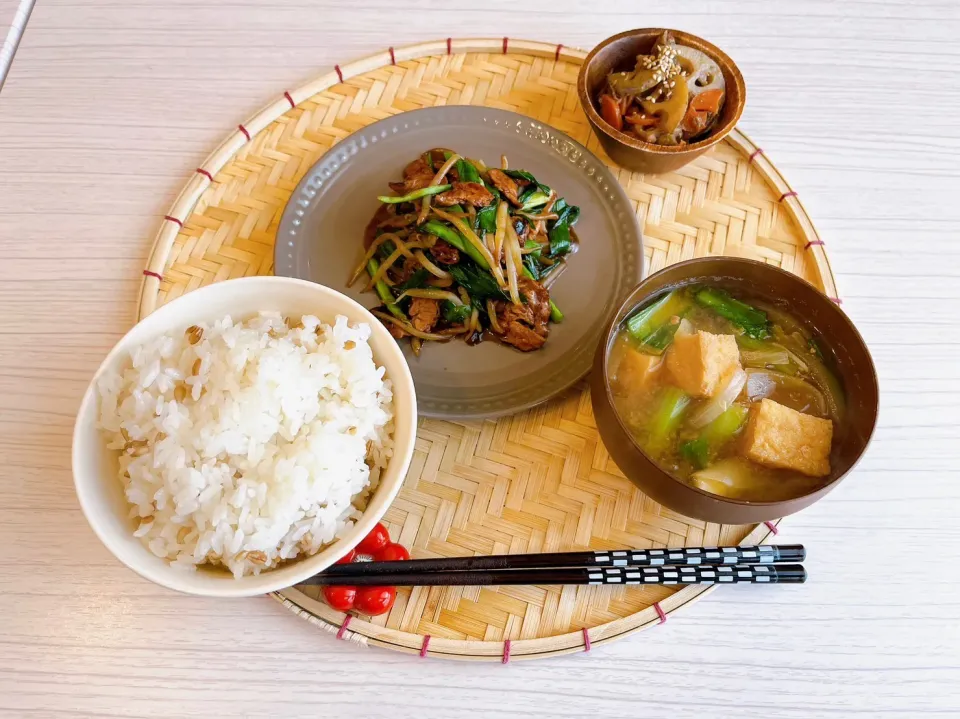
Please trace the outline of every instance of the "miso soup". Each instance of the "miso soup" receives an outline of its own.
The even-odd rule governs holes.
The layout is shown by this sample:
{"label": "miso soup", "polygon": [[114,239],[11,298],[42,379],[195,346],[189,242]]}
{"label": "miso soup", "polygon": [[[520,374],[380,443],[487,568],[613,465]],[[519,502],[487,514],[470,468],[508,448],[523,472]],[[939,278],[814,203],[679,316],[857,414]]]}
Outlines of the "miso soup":
{"label": "miso soup", "polygon": [[784,308],[762,299],[716,285],[695,284],[679,287],[662,294],[629,315],[618,332],[608,360],[616,409],[638,443],[665,471],[710,493],[751,501],[777,501],[806,494],[827,482],[845,416],[844,392],[833,369],[835,363],[815,329]]}

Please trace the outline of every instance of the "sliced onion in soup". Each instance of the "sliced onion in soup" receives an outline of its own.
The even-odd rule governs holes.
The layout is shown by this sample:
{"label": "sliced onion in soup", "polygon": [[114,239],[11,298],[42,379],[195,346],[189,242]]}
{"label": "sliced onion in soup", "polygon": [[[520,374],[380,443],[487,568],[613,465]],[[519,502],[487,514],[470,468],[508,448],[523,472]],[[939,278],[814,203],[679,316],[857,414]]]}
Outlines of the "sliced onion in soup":
{"label": "sliced onion in soup", "polygon": [[732,373],[721,390],[712,398],[705,403],[689,420],[689,426],[695,429],[705,426],[717,418],[732,405],[743,389],[749,378],[744,370],[740,369]]}
{"label": "sliced onion in soup", "polygon": [[779,348],[766,351],[742,350],[740,354],[742,363],[746,366],[751,367],[765,367],[771,365],[785,365],[789,363],[790,359],[789,353],[783,348]]}
{"label": "sliced onion in soup", "polygon": [[736,490],[755,484],[754,471],[748,462],[738,457],[732,457],[718,461],[712,465],[691,475],[691,480],[694,485],[706,491],[720,495],[728,495],[736,494]]}
{"label": "sliced onion in soup", "polygon": [[768,398],[797,411],[826,418],[831,416],[830,407],[823,393],[818,388],[798,377],[772,370],[748,369],[746,387],[748,399],[753,402]]}
{"label": "sliced onion in soup", "polygon": [[685,318],[681,318],[680,322],[675,334],[676,337],[695,334],[696,330],[691,322]]}
{"label": "sliced onion in soup", "polygon": [[747,370],[748,380],[747,378],[746,390],[748,398],[751,402],[756,402],[762,399],[770,397],[777,388],[777,384],[771,376],[771,372],[767,371]]}

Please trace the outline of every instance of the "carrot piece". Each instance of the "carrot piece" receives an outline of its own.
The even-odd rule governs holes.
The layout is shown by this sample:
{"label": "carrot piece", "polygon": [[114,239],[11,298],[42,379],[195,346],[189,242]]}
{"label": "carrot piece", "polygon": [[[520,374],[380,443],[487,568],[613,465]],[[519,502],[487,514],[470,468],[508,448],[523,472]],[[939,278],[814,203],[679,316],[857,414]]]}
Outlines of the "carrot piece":
{"label": "carrot piece", "polygon": [[705,129],[712,115],[718,112],[720,104],[723,98],[723,91],[718,89],[703,92],[692,99],[680,127],[689,135],[697,135]]}
{"label": "carrot piece", "polygon": [[636,112],[624,116],[624,120],[628,123],[643,130],[649,129],[659,124],[660,120],[657,116],[644,116]]}
{"label": "carrot piece", "polygon": [[619,131],[623,129],[623,121],[619,103],[610,94],[602,94],[600,97],[601,115],[606,122]]}
{"label": "carrot piece", "polygon": [[699,112],[705,111],[714,113],[718,112],[723,96],[723,90],[719,89],[704,91],[692,99],[689,108]]}

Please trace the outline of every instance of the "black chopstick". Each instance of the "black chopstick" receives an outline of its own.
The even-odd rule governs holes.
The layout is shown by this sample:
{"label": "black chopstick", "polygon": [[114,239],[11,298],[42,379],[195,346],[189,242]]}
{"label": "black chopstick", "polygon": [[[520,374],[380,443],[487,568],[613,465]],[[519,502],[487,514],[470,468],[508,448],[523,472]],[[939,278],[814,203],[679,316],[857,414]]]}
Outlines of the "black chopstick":
{"label": "black chopstick", "polygon": [[336,576],[375,575],[380,576],[445,571],[500,570],[612,567],[710,565],[734,565],[753,564],[764,565],[803,561],[807,555],[803,545],[761,545],[747,546],[683,548],[502,555],[427,559],[387,562],[358,562],[332,566],[324,571],[323,575]]}
{"label": "black chopstick", "polygon": [[[800,564],[754,564],[750,565],[695,565],[673,566],[509,569],[505,570],[444,571],[392,574],[388,575],[357,572],[322,573],[309,578],[301,584],[366,586],[388,584],[394,586],[475,586],[498,585],[586,585],[649,584],[672,585],[754,583],[803,583],[806,579],[806,572]],[[363,564],[337,565],[359,569]]]}

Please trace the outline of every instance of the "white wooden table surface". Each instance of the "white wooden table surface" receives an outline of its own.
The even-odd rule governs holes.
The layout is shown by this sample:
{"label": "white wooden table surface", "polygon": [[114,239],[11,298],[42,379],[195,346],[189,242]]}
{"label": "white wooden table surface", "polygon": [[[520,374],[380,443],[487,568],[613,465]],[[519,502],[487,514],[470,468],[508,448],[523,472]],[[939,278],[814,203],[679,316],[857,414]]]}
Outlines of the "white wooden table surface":
{"label": "white wooden table surface", "polygon": [[[520,713],[527,717],[744,716],[772,717],[960,715],[960,469],[960,338],[960,80],[960,6],[953,0],[915,2],[684,2],[658,13],[659,4],[628,2],[486,2],[253,0],[41,0],[33,12],[0,100],[0,553],[0,713],[5,716],[267,716],[448,717]],[[622,29],[660,25],[706,35],[739,61],[750,91],[742,124],[796,187],[827,243],[846,309],[866,335],[881,374],[882,419],[869,453],[845,484],[816,506],[786,521],[780,539],[809,545],[811,581],[800,588],[772,591],[726,588],[649,631],[583,655],[503,666],[426,660],[338,643],[267,599],[216,601],[179,596],[142,581],[112,558],[91,533],[74,499],[69,462],[70,430],[82,390],[102,356],[132,322],[141,269],[158,222],[193,168],[224,135],[281,90],[376,49],[450,35],[531,38],[585,48]]]}

